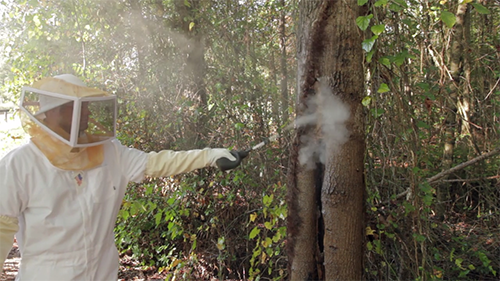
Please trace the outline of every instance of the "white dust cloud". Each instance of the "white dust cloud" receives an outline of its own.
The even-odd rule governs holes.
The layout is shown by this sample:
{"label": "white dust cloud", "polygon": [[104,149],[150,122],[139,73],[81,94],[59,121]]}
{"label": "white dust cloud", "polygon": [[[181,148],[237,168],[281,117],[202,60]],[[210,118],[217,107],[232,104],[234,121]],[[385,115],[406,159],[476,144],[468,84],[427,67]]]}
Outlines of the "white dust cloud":
{"label": "white dust cloud", "polygon": [[319,83],[318,92],[306,101],[307,108],[304,113],[295,120],[295,125],[298,127],[308,125],[315,125],[317,130],[309,130],[308,135],[303,135],[300,139],[302,146],[299,152],[299,163],[309,169],[314,168],[317,162],[325,164],[327,156],[337,152],[341,145],[347,141],[349,133],[346,127],[345,122],[350,118],[350,110],[338,97],[333,94],[329,86],[327,78],[320,78],[318,82]]}

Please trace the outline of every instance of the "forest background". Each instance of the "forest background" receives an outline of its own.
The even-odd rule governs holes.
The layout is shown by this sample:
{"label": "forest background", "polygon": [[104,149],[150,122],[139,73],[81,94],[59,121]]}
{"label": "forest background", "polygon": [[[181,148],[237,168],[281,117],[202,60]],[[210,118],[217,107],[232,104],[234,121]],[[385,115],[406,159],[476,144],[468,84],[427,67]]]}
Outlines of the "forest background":
{"label": "forest background", "polygon": [[[71,72],[83,78],[88,84],[116,94],[119,99],[118,137],[123,144],[146,151],[211,147],[246,148],[273,134],[280,135],[277,141],[251,153],[240,167],[228,173],[209,168],[169,178],[151,178],[140,184],[132,185],[124,200],[116,228],[117,245],[123,257],[130,257],[145,271],[183,279],[286,279],[288,273],[286,247],[287,230],[286,177],[293,131],[283,129],[293,122],[297,95],[296,29],[300,5],[295,1],[251,0],[245,1],[211,0],[124,0],[12,1],[4,0],[0,2],[1,54],[0,78],[3,82],[1,96],[4,103],[15,103],[22,87],[42,77]],[[362,101],[365,127],[365,230],[364,277],[368,280],[497,280],[500,269],[500,210],[498,125],[500,110],[500,1],[444,1],[358,0],[357,5],[366,6],[366,14],[355,18],[363,37],[365,90]],[[486,157],[466,167],[460,166],[444,176],[433,177],[486,153]],[[15,141],[23,133],[9,130],[4,137]]]}

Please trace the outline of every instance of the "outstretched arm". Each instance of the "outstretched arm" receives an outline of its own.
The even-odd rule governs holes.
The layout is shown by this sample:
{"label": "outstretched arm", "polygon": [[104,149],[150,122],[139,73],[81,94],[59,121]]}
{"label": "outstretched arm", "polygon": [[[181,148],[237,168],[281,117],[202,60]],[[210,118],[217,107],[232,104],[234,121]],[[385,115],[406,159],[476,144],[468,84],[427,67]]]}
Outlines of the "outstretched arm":
{"label": "outstretched arm", "polygon": [[205,148],[207,149],[199,150],[177,151],[165,150],[158,152],[150,152],[148,155],[148,159],[145,174],[153,177],[168,176],[193,171],[193,170],[209,166],[214,166],[217,160],[224,157],[233,161],[237,159],[226,149],[215,149]]}

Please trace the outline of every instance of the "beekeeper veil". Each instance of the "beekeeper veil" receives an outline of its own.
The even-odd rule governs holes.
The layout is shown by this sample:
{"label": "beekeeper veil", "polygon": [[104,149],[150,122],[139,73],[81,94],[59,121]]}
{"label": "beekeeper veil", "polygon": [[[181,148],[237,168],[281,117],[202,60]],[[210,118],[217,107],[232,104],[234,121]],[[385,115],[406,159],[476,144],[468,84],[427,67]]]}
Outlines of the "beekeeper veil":
{"label": "beekeeper veil", "polygon": [[22,114],[23,127],[31,137],[31,139],[52,163],[59,168],[70,170],[82,170],[96,166],[102,163],[103,158],[102,145],[115,137],[116,111],[116,97],[101,90],[88,87],[76,76],[67,74],[57,76],[36,81],[31,87],[23,87],[20,103],[20,107]]}

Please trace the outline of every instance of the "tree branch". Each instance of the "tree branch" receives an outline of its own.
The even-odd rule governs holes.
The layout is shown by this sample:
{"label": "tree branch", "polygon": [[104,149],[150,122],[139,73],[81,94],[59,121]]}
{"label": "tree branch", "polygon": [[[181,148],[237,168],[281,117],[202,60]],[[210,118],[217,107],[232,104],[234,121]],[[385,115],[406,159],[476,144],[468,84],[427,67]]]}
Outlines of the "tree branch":
{"label": "tree branch", "polygon": [[441,172],[427,179],[427,182],[430,183],[436,182],[436,181],[445,176],[455,172],[485,159],[493,156],[500,153],[500,147],[481,155],[470,160],[457,165],[447,170]]}
{"label": "tree branch", "polygon": [[[487,153],[483,154],[468,161],[455,166],[445,171],[443,171],[427,179],[427,181],[429,184],[437,182],[438,180],[447,175],[455,172],[480,161],[493,156],[500,153],[500,147]],[[398,194],[393,198],[377,205],[387,205],[391,203],[391,201],[396,200],[408,195],[411,191],[410,186],[406,190]],[[455,180],[446,180],[446,182],[463,181],[469,181],[482,180],[480,179],[457,179]],[[500,178],[500,176],[492,176],[482,179],[491,179]]]}

